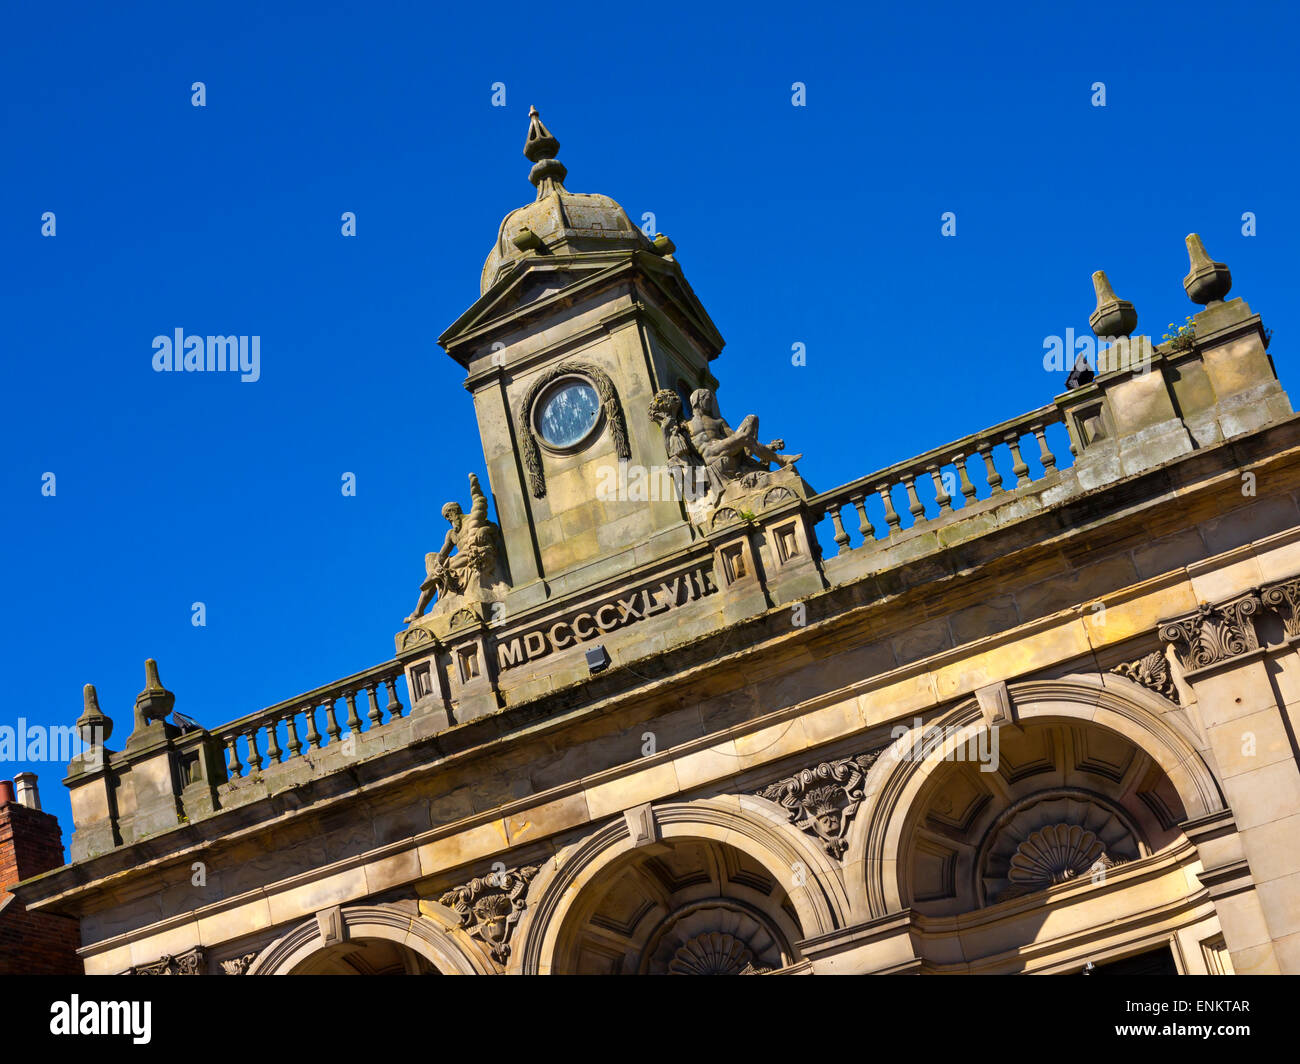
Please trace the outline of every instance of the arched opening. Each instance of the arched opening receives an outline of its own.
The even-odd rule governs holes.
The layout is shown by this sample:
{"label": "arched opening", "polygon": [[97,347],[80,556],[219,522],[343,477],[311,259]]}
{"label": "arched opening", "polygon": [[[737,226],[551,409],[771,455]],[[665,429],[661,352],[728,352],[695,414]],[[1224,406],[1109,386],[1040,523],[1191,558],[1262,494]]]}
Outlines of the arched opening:
{"label": "arched opening", "polygon": [[389,940],[370,938],[352,940],[325,947],[313,953],[295,966],[290,973],[297,975],[416,975],[441,974],[429,960],[410,948]]}
{"label": "arched opening", "polygon": [[761,974],[787,967],[796,959],[793,944],[803,937],[795,906],[777,878],[752,857],[733,846],[715,840],[686,837],[629,850],[599,870],[567,912],[559,933],[552,972],[576,974]]}
{"label": "arched opening", "polygon": [[[897,890],[903,906],[910,909],[923,972],[1067,972],[1113,970],[1203,972],[1228,963],[1213,902],[1198,882],[1199,855],[1178,826],[1189,817],[1182,795],[1160,763],[1130,736],[1083,717],[1028,713],[1019,725],[999,728],[992,758],[963,758],[961,738],[930,751],[913,776],[914,788],[899,827]],[[971,723],[964,735],[977,734],[983,725]]]}
{"label": "arched opening", "polygon": [[963,913],[1037,892],[1082,876],[1104,876],[1109,870],[1153,854],[1181,836],[1176,826],[1187,816],[1175,788],[1152,758],[1123,736],[1086,721],[1038,720],[1019,728],[999,728],[996,756],[983,765],[971,760],[947,760],[931,774],[912,805],[905,832],[902,893],[908,906],[928,916]]}
{"label": "arched opening", "polygon": [[448,930],[446,922],[439,923],[422,915],[420,905],[414,901],[344,907],[302,922],[271,943],[254,959],[248,974],[266,975],[295,974],[488,974],[493,970],[489,962],[458,933]]}

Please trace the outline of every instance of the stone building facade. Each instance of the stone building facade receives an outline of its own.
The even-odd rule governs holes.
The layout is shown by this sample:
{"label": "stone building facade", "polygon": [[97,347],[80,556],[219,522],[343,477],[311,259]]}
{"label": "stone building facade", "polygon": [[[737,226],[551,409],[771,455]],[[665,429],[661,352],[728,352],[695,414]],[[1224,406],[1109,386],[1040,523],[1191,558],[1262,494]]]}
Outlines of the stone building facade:
{"label": "stone building facade", "polygon": [[506,217],[482,272],[480,297],[439,340],[465,370],[482,436],[489,489],[470,477],[468,508],[452,503],[393,658],[216,728],[179,721],[152,661],[122,750],[107,749],[112,726],[89,687],[79,725],[89,748],[71,764],[72,863],[16,888],[29,910],[77,917],[88,973],[1069,973],[1086,971],[1300,973],[1300,429],[1267,351],[1269,334],[1194,236],[1188,239],[1195,330],[1162,346],[1134,334],[1136,315],[1099,273],[1093,326],[1114,356],[1035,410],[822,493],[804,481],[784,440],[763,441],[754,415],[733,426],[720,413],[713,365],[724,343],[662,235],[649,239],[609,197],[568,193],[557,141],[533,113],[526,148],[537,199]]}

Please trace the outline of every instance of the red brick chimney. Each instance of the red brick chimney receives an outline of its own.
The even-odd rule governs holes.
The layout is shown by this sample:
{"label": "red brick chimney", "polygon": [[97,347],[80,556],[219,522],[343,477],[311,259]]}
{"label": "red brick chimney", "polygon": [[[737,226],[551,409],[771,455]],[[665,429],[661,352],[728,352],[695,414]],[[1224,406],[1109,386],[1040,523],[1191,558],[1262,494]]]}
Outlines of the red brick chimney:
{"label": "red brick chimney", "polygon": [[77,919],[53,914],[29,912],[7,889],[15,883],[61,866],[64,862],[60,828],[56,817],[41,811],[35,773],[22,773],[14,781],[0,780],[0,975],[21,974],[82,974],[83,966],[75,951],[80,942]]}

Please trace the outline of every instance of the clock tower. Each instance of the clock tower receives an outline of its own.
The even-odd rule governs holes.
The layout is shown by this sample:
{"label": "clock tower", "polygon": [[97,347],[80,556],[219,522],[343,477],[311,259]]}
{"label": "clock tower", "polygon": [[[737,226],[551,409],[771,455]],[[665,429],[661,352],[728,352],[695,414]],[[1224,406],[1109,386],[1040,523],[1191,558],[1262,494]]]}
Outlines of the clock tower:
{"label": "clock tower", "polygon": [[532,109],[525,148],[537,197],[505,216],[481,274],[480,297],[438,340],[467,371],[466,388],[472,393],[503,544],[511,609],[525,608],[638,569],[689,545],[695,536],[681,503],[672,491],[663,434],[647,413],[654,395],[665,388],[686,397],[696,389],[717,387],[708,367],[725,343],[687,282],[666,236],[646,237],[617,202],[604,195],[571,193],[565,188],[566,168],[558,159],[559,143]]}

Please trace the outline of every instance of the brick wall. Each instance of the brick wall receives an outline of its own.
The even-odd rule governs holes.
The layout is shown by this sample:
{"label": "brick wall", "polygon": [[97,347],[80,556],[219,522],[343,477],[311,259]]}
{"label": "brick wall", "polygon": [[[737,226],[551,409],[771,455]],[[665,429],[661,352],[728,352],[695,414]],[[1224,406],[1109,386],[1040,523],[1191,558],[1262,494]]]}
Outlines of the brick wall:
{"label": "brick wall", "polygon": [[49,914],[28,912],[7,888],[21,880],[60,866],[65,862],[58,820],[50,814],[19,804],[16,800],[4,801],[0,794],[0,877],[0,975],[21,974],[81,974],[84,968],[74,952],[79,944],[78,922],[73,918]]}

